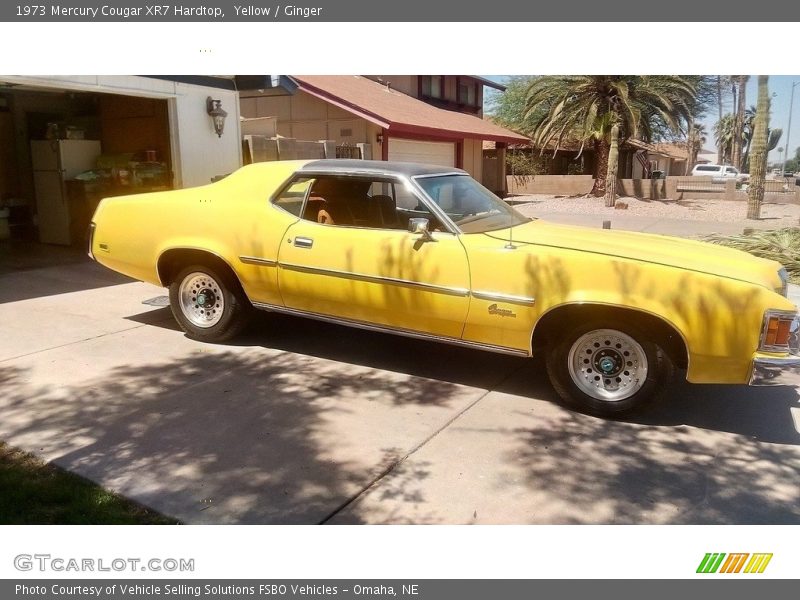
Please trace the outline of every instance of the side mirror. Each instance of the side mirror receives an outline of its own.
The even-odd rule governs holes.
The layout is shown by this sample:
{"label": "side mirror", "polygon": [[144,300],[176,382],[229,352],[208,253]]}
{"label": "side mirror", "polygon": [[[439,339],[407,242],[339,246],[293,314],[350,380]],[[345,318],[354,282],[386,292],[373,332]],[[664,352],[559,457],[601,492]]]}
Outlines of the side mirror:
{"label": "side mirror", "polygon": [[410,218],[408,224],[408,230],[412,233],[421,235],[422,239],[426,241],[435,241],[429,230],[429,220],[425,218]]}

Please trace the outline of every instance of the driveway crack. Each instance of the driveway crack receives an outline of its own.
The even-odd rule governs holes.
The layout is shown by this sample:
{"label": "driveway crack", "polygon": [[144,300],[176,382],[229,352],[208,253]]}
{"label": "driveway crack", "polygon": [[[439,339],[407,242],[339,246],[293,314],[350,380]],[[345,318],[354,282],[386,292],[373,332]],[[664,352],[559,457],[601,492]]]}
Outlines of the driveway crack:
{"label": "driveway crack", "polygon": [[146,326],[146,324],[141,324],[127,328],[103,333],[98,335],[85,338],[50,347],[40,349],[0,360],[0,364],[7,362],[57,349],[63,348],[113,335],[130,331]]}

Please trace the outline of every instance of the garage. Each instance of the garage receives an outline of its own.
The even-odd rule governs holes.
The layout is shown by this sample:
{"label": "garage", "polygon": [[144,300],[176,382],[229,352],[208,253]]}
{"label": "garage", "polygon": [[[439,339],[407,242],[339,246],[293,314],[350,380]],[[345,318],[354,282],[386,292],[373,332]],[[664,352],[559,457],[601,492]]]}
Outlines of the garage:
{"label": "garage", "polygon": [[441,166],[456,167],[456,142],[425,141],[395,138],[389,138],[389,144],[388,157],[390,161],[414,162]]}
{"label": "garage", "polygon": [[89,93],[6,84],[0,92],[0,146],[3,150],[2,162],[4,166],[0,175],[0,198],[6,209],[8,222],[7,238],[64,246],[82,245],[93,212],[102,197],[167,189],[173,186],[171,148],[167,104],[165,100],[100,93]]}
{"label": "garage", "polygon": [[[0,258],[15,264],[29,264],[16,259],[25,255],[82,256],[88,226],[97,205],[103,197],[143,193],[205,184],[236,169],[241,163],[238,121],[238,96],[232,81],[221,78],[114,76],[66,76],[36,77],[0,75],[0,254]],[[208,109],[211,98],[229,113],[227,129],[216,130]]]}

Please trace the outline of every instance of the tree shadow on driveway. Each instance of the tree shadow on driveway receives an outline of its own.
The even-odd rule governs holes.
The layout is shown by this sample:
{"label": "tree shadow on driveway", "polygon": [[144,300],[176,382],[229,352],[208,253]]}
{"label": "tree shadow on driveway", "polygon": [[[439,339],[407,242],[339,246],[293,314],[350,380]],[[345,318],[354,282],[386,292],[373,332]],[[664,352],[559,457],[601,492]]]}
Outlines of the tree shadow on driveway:
{"label": "tree shadow on driveway", "polygon": [[213,352],[198,351],[174,360],[151,360],[134,366],[118,365],[77,384],[59,385],[57,373],[50,378],[29,368],[7,367],[0,378],[0,435],[11,443],[44,456],[58,464],[164,513],[192,523],[318,523],[360,491],[471,400],[468,394],[454,384],[316,360],[303,355],[270,351],[236,352],[215,347]]}
{"label": "tree shadow on driveway", "polygon": [[598,420],[584,415],[564,413],[513,431],[515,450],[507,455],[523,463],[527,485],[547,492],[537,509],[548,514],[549,522],[571,523],[763,524],[800,524],[800,452],[796,445],[768,444],[741,436],[682,426],[661,426]]}
{"label": "tree shadow on driveway", "polygon": [[[522,397],[533,404],[554,401],[541,359],[527,360],[276,315],[262,315],[245,336],[228,346],[193,344],[178,334],[167,310],[131,317],[152,325],[124,335],[148,335],[177,350],[151,358],[134,355],[124,337],[101,341],[116,360],[97,374],[64,384],[59,374],[71,351],[56,351],[48,365],[17,360],[0,372],[0,437],[160,511],[190,523],[322,523],[388,471],[400,486],[373,488],[387,502],[424,507],[427,483],[444,466],[432,459],[399,461],[472,405],[456,425],[479,408],[474,402],[491,390]],[[489,421],[475,428],[475,435],[503,435],[496,471],[523,469],[526,494],[546,489],[555,510],[549,523],[643,522],[657,513],[664,522],[797,522],[798,440],[791,428],[791,411],[797,404],[796,390],[677,384],[668,401],[626,421],[603,421],[554,407],[513,416],[515,426],[499,428]],[[414,522],[437,522],[437,511],[414,512]],[[357,506],[350,505],[348,523],[364,522]],[[400,509],[385,522],[408,521],[408,513]],[[504,494],[502,482],[491,493]]]}

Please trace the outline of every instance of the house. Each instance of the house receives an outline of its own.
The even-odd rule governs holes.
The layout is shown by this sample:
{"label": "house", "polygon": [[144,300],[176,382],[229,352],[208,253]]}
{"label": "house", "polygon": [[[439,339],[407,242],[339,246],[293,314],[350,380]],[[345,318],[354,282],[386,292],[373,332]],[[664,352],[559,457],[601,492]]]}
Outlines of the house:
{"label": "house", "polygon": [[698,154],[697,164],[717,164],[719,159],[718,152],[715,148],[715,150],[702,149]]}
{"label": "house", "polygon": [[485,172],[482,148],[483,140],[495,142],[503,152],[506,145],[526,142],[527,138],[483,119],[483,91],[486,86],[502,90],[503,86],[476,76],[405,75],[401,76],[312,76],[236,76],[236,82],[240,95],[241,114],[245,118],[275,117],[278,136],[299,140],[329,140],[339,149],[357,148],[361,158],[415,162],[463,168],[479,181],[489,182],[496,191],[501,191],[505,181],[505,160],[495,160],[488,163],[491,172]]}
{"label": "house", "polygon": [[[635,138],[624,141],[620,146],[619,165],[619,179],[648,179],[657,171],[664,176],[681,176],[686,174],[688,157],[688,153],[685,142],[661,142],[649,143]],[[544,151],[523,144],[509,147],[508,153],[529,153],[536,157],[541,174],[556,175],[594,175],[595,167],[594,149],[591,143],[583,144],[577,141],[566,139],[557,146],[551,142]],[[493,151],[491,142],[484,145],[484,154],[490,156]],[[703,158],[698,157],[698,163],[709,162]]]}
{"label": "house", "polygon": [[688,152],[684,142],[670,143],[660,142],[650,143],[635,139],[630,139],[623,145],[629,150],[626,154],[628,160],[625,166],[625,174],[620,178],[643,179],[650,178],[656,171],[664,176],[685,175],[688,158]]}

